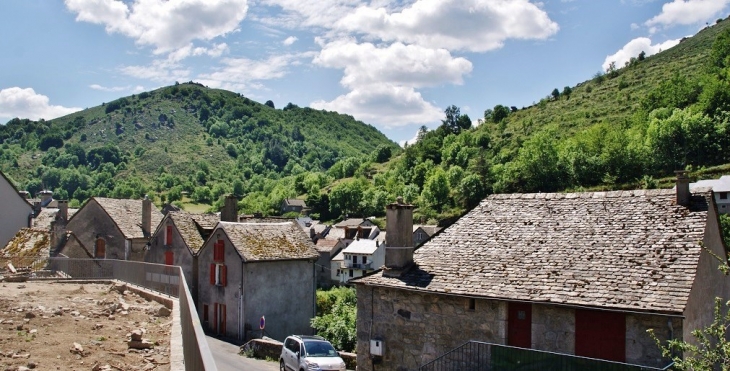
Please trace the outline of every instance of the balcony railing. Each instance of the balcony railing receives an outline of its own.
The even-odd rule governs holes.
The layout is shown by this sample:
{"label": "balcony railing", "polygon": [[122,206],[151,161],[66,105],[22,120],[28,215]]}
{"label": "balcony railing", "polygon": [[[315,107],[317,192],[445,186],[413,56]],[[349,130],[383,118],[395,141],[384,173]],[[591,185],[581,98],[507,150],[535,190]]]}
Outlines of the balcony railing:
{"label": "balcony railing", "polygon": [[371,269],[372,263],[371,262],[365,263],[356,263],[346,262],[346,268],[351,268],[358,269],[369,270]]}
{"label": "balcony railing", "polygon": [[475,341],[469,341],[459,347],[420,367],[418,371],[462,371],[466,370],[485,371],[552,371],[585,370],[621,371],[651,371],[668,370],[673,364],[660,368],[609,361],[543,351]]}

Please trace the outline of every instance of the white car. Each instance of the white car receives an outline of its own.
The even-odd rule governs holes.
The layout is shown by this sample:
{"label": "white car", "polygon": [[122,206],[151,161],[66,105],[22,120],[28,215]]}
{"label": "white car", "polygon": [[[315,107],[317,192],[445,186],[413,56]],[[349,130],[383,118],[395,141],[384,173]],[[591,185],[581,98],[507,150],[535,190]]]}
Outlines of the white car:
{"label": "white car", "polygon": [[346,366],[344,362],[332,345],[328,341],[321,337],[317,336],[307,336],[293,335],[286,338],[282,348],[282,352],[280,358],[280,371],[346,371]]}

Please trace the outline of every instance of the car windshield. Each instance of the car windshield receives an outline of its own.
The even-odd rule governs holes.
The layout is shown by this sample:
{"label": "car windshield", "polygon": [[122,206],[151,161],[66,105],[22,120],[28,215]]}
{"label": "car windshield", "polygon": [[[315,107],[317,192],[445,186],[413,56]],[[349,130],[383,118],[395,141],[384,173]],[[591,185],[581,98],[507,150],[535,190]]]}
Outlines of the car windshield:
{"label": "car windshield", "polygon": [[306,352],[309,357],[335,357],[339,356],[337,352],[329,342],[323,341],[305,341],[305,348]]}

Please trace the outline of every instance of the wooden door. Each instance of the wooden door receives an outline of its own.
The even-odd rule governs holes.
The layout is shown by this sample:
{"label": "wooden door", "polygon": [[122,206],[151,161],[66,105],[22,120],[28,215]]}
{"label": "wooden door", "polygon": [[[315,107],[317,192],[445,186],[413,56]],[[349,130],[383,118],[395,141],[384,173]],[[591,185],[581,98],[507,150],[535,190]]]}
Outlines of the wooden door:
{"label": "wooden door", "polygon": [[575,354],[580,356],[621,362],[625,362],[626,356],[626,328],[625,315],[621,313],[590,310],[575,310]]}
{"label": "wooden door", "polygon": [[508,306],[507,345],[525,348],[531,348],[531,304],[527,303],[519,303],[509,302]]}

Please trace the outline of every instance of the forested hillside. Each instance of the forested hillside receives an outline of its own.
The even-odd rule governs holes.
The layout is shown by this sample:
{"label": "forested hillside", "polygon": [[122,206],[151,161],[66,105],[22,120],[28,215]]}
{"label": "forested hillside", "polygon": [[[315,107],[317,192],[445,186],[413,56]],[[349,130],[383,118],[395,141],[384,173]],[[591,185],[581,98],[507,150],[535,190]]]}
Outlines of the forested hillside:
{"label": "forested hillside", "polygon": [[[226,192],[240,195],[262,193],[278,199],[295,195],[290,190],[276,187],[276,180],[305,172],[321,173],[343,158],[369,156],[378,150],[388,154],[398,150],[398,146],[373,127],[354,120],[351,116],[288,105],[282,109],[274,109],[273,103],[261,104],[232,92],[208,88],[194,83],[185,83],[123,98],[50,121],[32,121],[15,119],[0,127],[0,169],[14,179],[18,186],[34,194],[44,187],[55,191],[58,198],[68,198],[75,205],[92,196],[129,197],[137,198],[145,194],[159,195],[158,201],[177,201],[186,191],[195,202],[211,204]],[[262,204],[254,207],[266,212],[275,205]],[[327,181],[323,174],[314,181],[324,187]]]}

